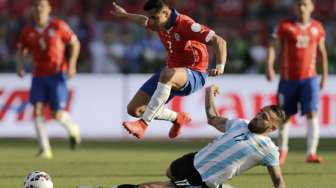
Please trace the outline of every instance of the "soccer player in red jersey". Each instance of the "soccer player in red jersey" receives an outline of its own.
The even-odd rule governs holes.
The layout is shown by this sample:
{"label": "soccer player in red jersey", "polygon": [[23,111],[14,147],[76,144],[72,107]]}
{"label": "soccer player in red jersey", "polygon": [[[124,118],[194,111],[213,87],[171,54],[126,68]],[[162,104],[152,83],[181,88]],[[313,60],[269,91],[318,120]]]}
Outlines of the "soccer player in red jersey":
{"label": "soccer player in red jersey", "polygon": [[[273,80],[275,75],[274,66],[276,46],[279,41],[280,45],[281,62],[280,81],[278,91],[278,102],[285,110],[289,117],[296,114],[298,110],[298,104],[300,104],[301,114],[307,118],[308,125],[307,136],[307,157],[306,162],[311,163],[320,163],[323,159],[316,154],[319,140],[319,121],[317,117],[317,109],[319,94],[319,90],[325,87],[328,76],[328,62],[325,44],[325,32],[321,23],[311,17],[314,7],[312,0],[296,0],[295,5],[295,9],[296,17],[282,21],[277,27],[274,33],[268,49],[268,55],[266,73],[267,80]],[[289,126],[288,123],[280,131],[278,142],[280,150],[280,163],[284,164],[288,150],[288,132]],[[316,64],[318,51],[321,55],[322,75],[320,82],[316,72]]]}
{"label": "soccer player in red jersey", "polygon": [[[207,76],[217,76],[223,74],[227,55],[226,42],[212,30],[207,27],[196,22],[188,16],[178,13],[175,9],[171,9],[167,4],[165,0],[148,0],[144,6],[145,15],[133,14],[128,12],[114,2],[114,9],[111,13],[115,16],[136,23],[153,31],[157,32],[164,46],[168,52],[167,66],[162,71],[155,74],[140,88],[128,105],[127,109],[129,114],[140,119],[136,121],[126,121],[122,124],[129,132],[138,138],[143,138],[146,129],[153,119],[164,120],[174,122],[169,134],[170,139],[178,136],[182,126],[190,121],[190,115],[184,112],[176,112],[164,107],[165,103],[175,96],[186,96],[200,89],[204,86]],[[208,57],[207,44],[214,47],[217,62],[215,68],[208,71]]]}
{"label": "soccer player in red jersey", "polygon": [[[32,55],[33,59],[33,73],[32,83],[30,91],[30,101],[34,106],[35,125],[40,146],[39,157],[50,159],[52,154],[47,133],[44,126],[43,113],[44,104],[48,103],[52,111],[53,117],[66,128],[70,136],[70,145],[73,150],[81,140],[78,126],[64,109],[66,104],[68,89],[67,91],[66,80],[72,78],[76,72],[76,64],[80,49],[80,45],[79,41],[74,33],[67,24],[63,21],[50,16],[51,8],[50,4],[48,0],[33,0],[32,7],[33,20],[23,28],[18,45],[18,58],[17,74],[22,78],[25,74],[24,65],[25,59],[27,55]],[[68,44],[70,48],[69,61],[65,58],[65,49]]]}

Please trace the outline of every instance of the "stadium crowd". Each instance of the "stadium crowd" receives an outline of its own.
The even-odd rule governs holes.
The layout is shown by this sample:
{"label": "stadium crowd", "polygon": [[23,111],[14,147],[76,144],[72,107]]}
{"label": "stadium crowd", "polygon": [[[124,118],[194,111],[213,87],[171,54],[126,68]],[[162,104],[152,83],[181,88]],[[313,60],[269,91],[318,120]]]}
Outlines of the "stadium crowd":
{"label": "stadium crowd", "polygon": [[[113,18],[110,12],[112,5],[112,0],[51,0],[54,15],[66,20],[76,33],[81,42],[81,52],[78,67],[78,72],[95,73],[143,73],[154,72],[164,65],[166,52],[155,33],[146,32],[143,28]],[[293,11],[287,11],[294,0],[206,0],[170,0],[171,4],[180,12],[189,15],[201,23],[205,23],[215,30],[229,42],[229,62],[226,69],[226,73],[263,73],[266,56],[266,47],[271,33],[278,21],[291,15]],[[0,0],[0,72],[15,72],[15,52],[20,30],[30,19],[30,0]],[[329,73],[336,73],[336,24],[336,0],[320,0],[315,5],[314,17],[323,22],[327,35],[327,46],[329,58]],[[123,0],[119,3],[131,12],[141,13],[144,0]]]}

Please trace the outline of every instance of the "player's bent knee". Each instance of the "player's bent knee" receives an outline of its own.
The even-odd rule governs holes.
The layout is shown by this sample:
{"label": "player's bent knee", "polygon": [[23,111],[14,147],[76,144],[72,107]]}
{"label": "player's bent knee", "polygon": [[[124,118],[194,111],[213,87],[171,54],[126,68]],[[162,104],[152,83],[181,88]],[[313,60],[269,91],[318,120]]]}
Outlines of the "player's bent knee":
{"label": "player's bent knee", "polygon": [[172,80],[172,79],[174,76],[176,72],[176,70],[174,69],[165,69],[161,72],[160,77],[160,82],[167,83]]}
{"label": "player's bent knee", "polygon": [[138,110],[138,109],[133,107],[130,105],[128,105],[127,108],[127,112],[130,116],[135,117],[140,117],[142,115],[140,110]]}

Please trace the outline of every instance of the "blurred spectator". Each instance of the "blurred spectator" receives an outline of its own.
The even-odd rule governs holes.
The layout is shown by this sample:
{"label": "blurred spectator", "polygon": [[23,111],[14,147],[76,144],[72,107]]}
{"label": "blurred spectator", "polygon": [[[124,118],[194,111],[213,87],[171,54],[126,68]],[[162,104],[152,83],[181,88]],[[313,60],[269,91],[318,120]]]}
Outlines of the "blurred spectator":
{"label": "blurred spectator", "polygon": [[[124,22],[113,18],[110,12],[112,5],[111,0],[50,0],[53,7],[53,14],[63,18],[69,23],[78,36],[82,44],[78,67],[78,72],[113,73],[141,73],[154,72],[164,66],[166,53],[156,35],[148,34],[139,26],[118,23],[115,27],[114,22]],[[292,16],[292,10],[288,8],[295,0],[187,0],[168,0],[179,12],[188,14],[199,22],[206,23],[228,41],[229,53],[229,61],[234,61],[228,64],[226,69],[227,73],[261,73],[260,65],[264,59],[265,54],[264,49],[268,42],[269,36],[278,20]],[[0,0],[0,72],[13,72],[15,69],[13,60],[18,32],[24,23],[30,20],[30,0]],[[336,40],[336,25],[334,21],[336,17],[336,0],[316,1],[316,10],[314,16],[322,22],[327,28],[327,48],[329,52],[330,72],[336,74],[336,50],[335,46]],[[131,12],[143,12],[144,0],[119,0],[120,4]]]}

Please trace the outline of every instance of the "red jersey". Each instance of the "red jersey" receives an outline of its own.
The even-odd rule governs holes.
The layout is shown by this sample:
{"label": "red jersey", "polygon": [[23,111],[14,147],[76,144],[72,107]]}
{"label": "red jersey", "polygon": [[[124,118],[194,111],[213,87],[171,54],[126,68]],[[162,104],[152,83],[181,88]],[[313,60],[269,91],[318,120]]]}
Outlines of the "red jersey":
{"label": "red jersey", "polygon": [[319,43],[325,36],[325,32],[323,26],[317,21],[312,19],[309,24],[310,25],[304,26],[300,25],[293,19],[288,19],[281,22],[275,31],[272,37],[279,38],[281,45],[281,74],[280,72],[281,79],[290,80],[299,80],[308,78],[316,75],[316,71],[317,49]]}
{"label": "red jersey", "polygon": [[[171,18],[171,25],[170,29],[166,30],[161,30],[157,31],[162,42],[168,53],[167,68],[183,67],[187,67],[193,70],[202,72],[206,72],[208,67],[208,54],[207,47],[205,43],[209,42],[214,35],[216,33],[205,26],[197,23],[189,17],[178,13],[173,8]],[[156,30],[152,27],[151,23],[147,23],[147,27],[152,30]]]}
{"label": "red jersey", "polygon": [[64,21],[53,18],[51,18],[47,27],[42,29],[36,27],[32,24],[25,26],[21,33],[19,42],[18,46],[21,50],[27,48],[33,57],[33,76],[51,76],[56,74],[59,72],[65,72],[67,69],[67,61],[65,57],[65,52],[66,46],[72,39],[75,35],[73,31],[70,28]]}

